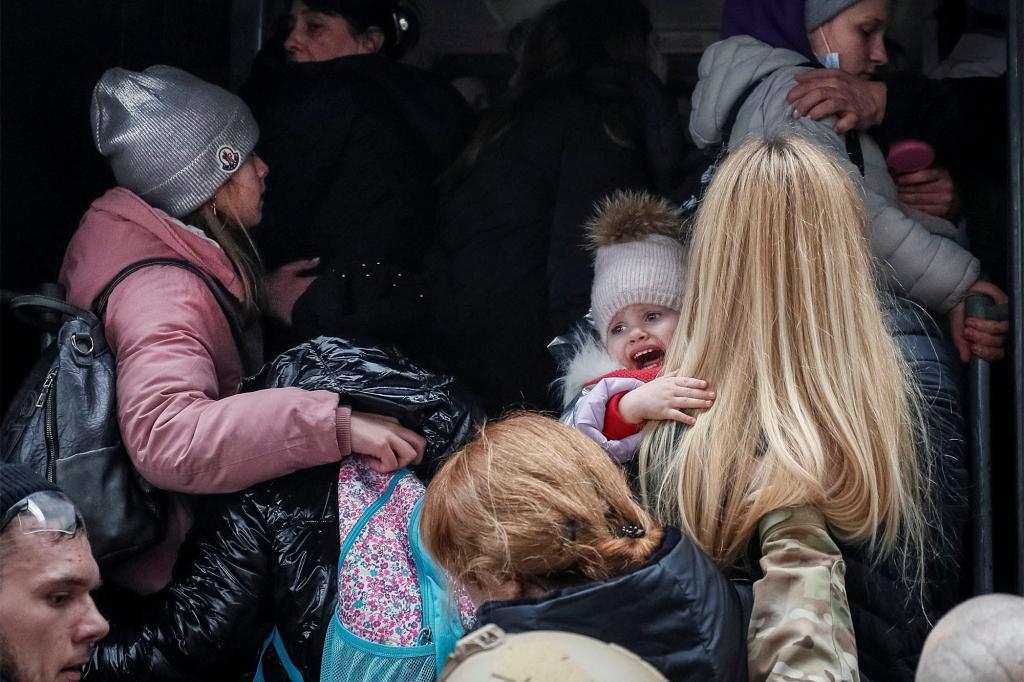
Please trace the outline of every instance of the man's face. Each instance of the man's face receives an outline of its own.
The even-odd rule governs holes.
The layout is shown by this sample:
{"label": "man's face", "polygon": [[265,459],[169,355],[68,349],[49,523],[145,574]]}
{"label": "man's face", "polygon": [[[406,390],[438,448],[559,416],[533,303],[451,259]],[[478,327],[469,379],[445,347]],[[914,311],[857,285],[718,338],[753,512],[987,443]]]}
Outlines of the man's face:
{"label": "man's face", "polygon": [[100,585],[99,573],[84,532],[70,538],[50,531],[27,535],[9,527],[4,535],[0,572],[0,670],[15,682],[74,682],[80,679],[82,667],[88,660],[92,646],[107,634],[109,628],[89,594]]}

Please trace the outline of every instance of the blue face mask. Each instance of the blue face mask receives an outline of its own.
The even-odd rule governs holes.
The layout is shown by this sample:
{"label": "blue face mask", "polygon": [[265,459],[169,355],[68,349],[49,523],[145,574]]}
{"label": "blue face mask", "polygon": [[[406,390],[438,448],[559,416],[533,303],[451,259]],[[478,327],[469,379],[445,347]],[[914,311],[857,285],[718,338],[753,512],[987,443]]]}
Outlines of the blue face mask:
{"label": "blue face mask", "polygon": [[828,44],[827,39],[821,28],[819,27],[819,31],[823,40],[828,51],[824,57],[819,57],[819,61],[823,67],[830,69],[840,69],[839,56],[838,52],[832,52]]}

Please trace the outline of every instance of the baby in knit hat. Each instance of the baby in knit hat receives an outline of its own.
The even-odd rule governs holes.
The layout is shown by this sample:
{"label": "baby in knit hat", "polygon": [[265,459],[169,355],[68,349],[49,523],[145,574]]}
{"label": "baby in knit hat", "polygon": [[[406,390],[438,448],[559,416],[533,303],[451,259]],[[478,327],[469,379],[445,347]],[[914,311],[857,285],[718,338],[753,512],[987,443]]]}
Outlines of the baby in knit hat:
{"label": "baby in knit hat", "polygon": [[594,274],[591,296],[591,313],[604,348],[584,347],[575,357],[565,381],[566,403],[573,403],[562,419],[604,447],[611,457],[620,463],[631,460],[638,450],[641,428],[646,420],[674,420],[693,425],[696,417],[684,411],[711,407],[716,396],[703,380],[676,376],[658,376],[678,322],[686,270],[686,251],[680,240],[681,213],[664,199],[642,192],[620,191],[600,202],[596,215],[587,225],[590,246],[595,251]]}

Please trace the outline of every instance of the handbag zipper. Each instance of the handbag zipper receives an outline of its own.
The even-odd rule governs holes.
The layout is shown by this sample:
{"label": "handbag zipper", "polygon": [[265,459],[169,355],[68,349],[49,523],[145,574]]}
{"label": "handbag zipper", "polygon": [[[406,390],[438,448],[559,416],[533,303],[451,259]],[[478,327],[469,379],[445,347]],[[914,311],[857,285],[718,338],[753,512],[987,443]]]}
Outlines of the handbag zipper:
{"label": "handbag zipper", "polygon": [[35,408],[42,408],[48,395],[54,381],[57,369],[53,367],[47,374],[41,387],[40,393],[35,404]]}
{"label": "handbag zipper", "polygon": [[57,424],[55,390],[54,386],[58,369],[54,368],[50,370],[45,379],[38,399],[36,403],[36,407],[44,407],[44,436],[47,454],[46,478],[50,483],[55,483],[55,465],[59,452],[56,436]]}

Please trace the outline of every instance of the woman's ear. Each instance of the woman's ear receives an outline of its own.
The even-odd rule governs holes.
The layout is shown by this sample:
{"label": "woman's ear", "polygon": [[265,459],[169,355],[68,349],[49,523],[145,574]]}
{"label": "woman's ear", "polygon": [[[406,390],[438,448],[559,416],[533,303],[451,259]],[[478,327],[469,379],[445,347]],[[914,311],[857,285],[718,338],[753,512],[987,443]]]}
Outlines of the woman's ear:
{"label": "woman's ear", "polygon": [[363,54],[371,54],[379,52],[385,39],[385,33],[377,27],[371,26],[367,31],[357,36],[357,43],[360,49]]}

